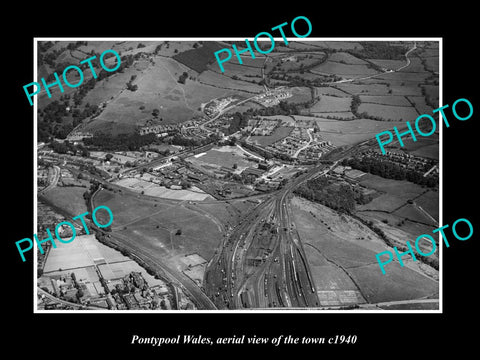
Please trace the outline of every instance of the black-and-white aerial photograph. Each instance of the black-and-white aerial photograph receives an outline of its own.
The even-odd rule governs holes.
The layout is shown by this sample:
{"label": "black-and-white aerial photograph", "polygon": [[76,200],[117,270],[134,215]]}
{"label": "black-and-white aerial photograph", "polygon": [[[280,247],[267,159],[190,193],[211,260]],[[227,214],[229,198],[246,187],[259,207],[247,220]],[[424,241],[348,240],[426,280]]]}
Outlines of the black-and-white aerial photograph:
{"label": "black-and-white aerial photograph", "polygon": [[[195,39],[172,40],[78,39],[69,40],[37,39],[37,86],[37,100],[37,207],[38,239],[48,238],[47,228],[59,237],[34,248],[37,259],[36,297],[38,310],[201,310],[330,311],[439,310],[439,234],[431,232],[439,226],[439,125],[415,118],[439,108],[439,79],[440,39],[389,40],[385,39],[349,40],[289,39],[288,44],[276,40],[273,51],[269,40],[257,41],[249,52],[245,40],[210,41]],[[416,253],[402,255],[420,234],[430,234],[435,241],[418,240]],[[98,209],[94,220],[91,213],[101,205],[112,212]]]}

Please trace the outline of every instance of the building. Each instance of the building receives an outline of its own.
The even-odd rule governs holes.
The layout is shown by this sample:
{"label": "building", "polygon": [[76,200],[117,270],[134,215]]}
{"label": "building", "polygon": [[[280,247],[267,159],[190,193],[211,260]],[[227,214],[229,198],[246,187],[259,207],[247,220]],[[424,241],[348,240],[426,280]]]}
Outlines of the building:
{"label": "building", "polygon": [[250,167],[243,170],[241,174],[245,176],[253,176],[257,178],[261,176],[264,172],[264,170],[260,169],[252,168]]}
{"label": "building", "polygon": [[253,258],[247,258],[247,264],[251,266],[257,267],[258,266],[263,262],[263,258],[261,256],[257,256]]}

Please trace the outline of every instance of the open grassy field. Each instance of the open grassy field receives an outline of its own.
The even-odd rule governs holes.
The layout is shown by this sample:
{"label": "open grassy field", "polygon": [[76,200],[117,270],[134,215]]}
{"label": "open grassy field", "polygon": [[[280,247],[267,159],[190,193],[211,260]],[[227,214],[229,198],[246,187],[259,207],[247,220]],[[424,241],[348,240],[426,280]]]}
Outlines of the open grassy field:
{"label": "open grassy field", "polygon": [[399,82],[403,82],[412,86],[416,86],[416,83],[424,83],[427,78],[431,76],[431,74],[427,72],[420,72],[422,73],[415,72],[411,72],[405,71],[409,68],[404,69],[397,72],[384,73],[373,79],[381,80],[385,82],[389,82],[394,83],[395,81]]}
{"label": "open grassy field", "polygon": [[[439,160],[439,135],[435,133],[428,137],[424,137],[420,136],[416,138],[415,143],[411,137],[407,137],[403,140],[404,144],[403,150],[413,155]],[[399,144],[397,142],[396,147],[399,148]]]}
{"label": "open grassy field", "polygon": [[348,93],[352,95],[376,95],[385,96],[385,94],[388,94],[389,89],[386,84],[381,83],[373,81],[362,80],[361,82],[357,83],[343,83],[335,84],[334,88],[337,88],[344,92]]}
{"label": "open grassy field", "polygon": [[388,105],[395,106],[403,106],[410,107],[412,106],[410,102],[403,96],[392,96],[387,95],[383,96],[365,95],[362,95],[361,94],[360,99],[362,103],[368,103]]}
{"label": "open grassy field", "polygon": [[[85,100],[95,104],[102,100],[108,100],[108,104],[100,116],[86,126],[85,131],[98,131],[102,129],[115,131],[115,127],[125,128],[126,132],[131,131],[138,125],[142,125],[151,118],[153,109],[158,109],[159,115],[163,123],[176,123],[188,120],[193,116],[200,113],[200,106],[213,98],[238,93],[250,96],[252,94],[241,91],[260,91],[261,87],[240,81],[235,81],[219,74],[215,75],[209,70],[196,80],[188,78],[184,84],[178,83],[179,75],[186,71],[191,71],[185,65],[181,64],[170,58],[156,57],[153,64],[149,62],[144,62],[143,67],[137,69],[137,62],[122,73],[116,74],[98,84],[87,96]],[[132,92],[126,89],[126,84],[132,75],[136,76],[133,84],[138,86],[137,90]],[[225,89],[230,86],[231,91],[226,93]]]}
{"label": "open grassy field", "polygon": [[351,94],[345,92],[337,88],[333,87],[329,87],[325,86],[326,87],[316,87],[315,89],[316,95],[321,95],[319,96],[325,95],[329,95],[334,96],[343,97],[351,95]]}
{"label": "open grassy field", "polygon": [[361,77],[379,73],[375,70],[366,66],[365,64],[345,64],[333,61],[327,60],[326,62],[310,70],[314,73],[323,74],[333,74],[341,76],[352,77]]}
{"label": "open grassy field", "polygon": [[286,102],[291,103],[303,103],[308,102],[312,100],[311,92],[309,88],[307,87],[294,87],[289,89],[292,93],[292,97],[285,99]]}
{"label": "open grassy field", "polygon": [[330,53],[328,60],[332,62],[336,62],[345,63],[351,65],[364,65],[368,63],[364,60],[360,59],[353,55],[349,53],[343,52],[335,52],[331,54]]}
{"label": "open grassy field", "polygon": [[[395,261],[388,265],[386,275],[382,274],[375,257],[376,253],[387,249],[386,245],[369,229],[357,221],[345,215],[339,215],[331,210],[319,204],[311,203],[303,199],[293,198],[292,203],[292,213],[298,231],[305,248],[306,253],[310,253],[308,258],[316,286],[318,290],[335,289],[352,290],[352,280],[362,297],[369,303],[388,301],[415,299],[427,296],[438,296],[438,282],[424,275],[419,269],[417,265],[409,263],[407,267],[402,267]],[[327,263],[331,267],[326,269]],[[328,271],[322,272],[323,268]]]}
{"label": "open grassy field", "polygon": [[439,219],[439,192],[437,191],[430,190],[414,200],[421,207],[438,221]]}
{"label": "open grassy field", "polygon": [[301,43],[319,47],[323,48],[334,49],[339,51],[344,50],[351,50],[356,49],[360,50],[364,48],[363,47],[360,43],[356,42],[346,41],[308,41],[308,39],[303,39]]}
{"label": "open grassy field", "polygon": [[52,203],[60,208],[64,209],[70,214],[74,217],[87,211],[86,204],[83,195],[88,189],[84,187],[59,187],[57,186],[48,191],[44,194],[45,198]]}
{"label": "open grassy field", "polygon": [[[100,122],[113,122],[117,125],[128,125],[133,128],[136,124],[140,125],[152,117],[151,113],[154,108],[159,109],[159,117],[164,119],[165,123],[173,123],[188,120],[195,114],[199,104],[189,100],[185,95],[182,85],[177,82],[179,76],[186,68],[168,58],[157,58],[154,65],[148,63],[145,69],[135,71],[135,64],[123,73],[115,74],[112,79],[105,80],[91,92],[89,100],[94,103],[102,98],[109,101],[101,115],[86,127],[87,130],[95,129]],[[126,84],[132,75],[137,76],[132,83],[139,87],[136,91],[126,90]]]}
{"label": "open grassy field", "polygon": [[[159,200],[151,200],[141,199],[129,194],[119,194],[109,191],[101,190],[95,199],[95,204],[104,204],[110,208],[114,216],[112,227],[113,234],[118,234],[134,243],[138,243],[138,247],[171,261],[175,255],[190,253],[196,252],[205,259],[210,260],[214,250],[221,238],[219,226],[212,219],[211,215],[207,217],[197,209],[183,207],[179,202],[167,202]],[[174,265],[181,267],[185,265],[180,263]],[[180,229],[182,233],[176,233]],[[100,217],[99,222],[103,221]]]}
{"label": "open grassy field", "polygon": [[315,103],[310,109],[310,113],[339,112],[346,112],[350,111],[351,98],[347,97],[339,97],[326,95],[320,96],[320,100]]}
{"label": "open grassy field", "polygon": [[209,199],[212,197],[199,189],[194,187],[190,189],[182,189],[174,190],[146,181],[140,179],[130,178],[124,178],[114,182],[118,185],[122,186],[127,187],[132,190],[138,192],[142,192],[146,195],[155,197],[171,199],[178,200],[184,200],[201,201],[208,198]]}
{"label": "open grassy field", "polygon": [[373,63],[385,69],[388,69],[395,70],[405,65],[407,61],[403,60],[399,60],[379,59],[368,59],[368,61]]}
{"label": "open grassy field", "polygon": [[254,142],[262,146],[267,146],[272,144],[286,137],[290,134],[293,129],[293,127],[280,126],[275,129],[271,135],[263,136],[252,136],[250,137],[250,141]]}
{"label": "open grassy field", "polygon": [[349,111],[345,112],[332,112],[312,113],[311,115],[322,120],[331,120],[335,121],[340,120],[352,120],[356,119],[355,115],[352,112]]}
{"label": "open grassy field", "polygon": [[325,120],[311,117],[316,121],[317,125],[320,130],[320,135],[325,139],[332,142],[332,144],[338,146],[349,145],[372,138],[379,132],[391,129],[395,126],[402,126],[404,122],[387,122],[364,119],[358,119],[349,121]]}
{"label": "open grassy field", "polygon": [[248,214],[250,210],[257,206],[257,203],[245,200],[231,200],[227,202],[205,202],[197,203],[196,206],[199,209],[207,213],[212,215],[220,221],[226,227],[233,227],[238,224],[241,219]]}
{"label": "open grassy field", "polygon": [[252,94],[256,94],[262,92],[263,88],[262,86],[255,84],[239,80],[235,80],[216,72],[209,70],[203,72],[198,76],[198,80],[203,84],[210,85],[216,87],[220,89],[233,90],[243,91]]}
{"label": "open grassy field", "polygon": [[201,42],[203,43],[201,45],[197,43],[198,47],[193,47],[190,49],[180,52],[172,57],[178,62],[183,64],[198,73],[200,73],[207,70],[209,64],[215,62],[214,52],[222,49],[222,45],[214,41]]}
{"label": "open grassy field", "polygon": [[374,189],[378,191],[385,192],[396,196],[407,201],[408,199],[412,199],[418,196],[424,192],[424,189],[419,185],[409,182],[405,180],[400,180],[386,179],[379,176],[370,174],[367,174],[360,178],[359,183],[364,186],[370,188]]}
{"label": "open grassy field", "polygon": [[226,146],[224,147],[211,149],[205,153],[190,157],[187,161],[196,163],[200,165],[204,164],[208,164],[233,169],[234,164],[237,164],[237,170],[240,171],[248,167],[256,167],[256,163],[248,160],[243,152],[235,146]]}
{"label": "open grassy field", "polygon": [[411,220],[416,221],[434,226],[435,226],[435,224],[432,220],[419,209],[415,206],[411,204],[406,204],[406,205],[395,211],[394,214],[400,217]]}
{"label": "open grassy field", "polygon": [[359,114],[364,112],[371,116],[379,117],[386,120],[405,121],[414,121],[419,114],[417,113],[416,109],[412,107],[400,106],[394,106],[372,103],[363,103],[359,106],[358,110]]}
{"label": "open grassy field", "polygon": [[357,210],[373,210],[391,212],[404,205],[405,203],[405,199],[400,198],[391,194],[386,193],[376,197],[370,202],[366,204],[362,205],[357,205]]}
{"label": "open grassy field", "polygon": [[[439,203],[438,192],[433,190],[426,190],[420,186],[409,182],[382,178],[372,174],[368,174],[361,177],[359,183],[363,186],[377,191],[382,194],[375,198],[370,202],[366,204],[356,206],[356,214],[367,220],[378,220],[378,222],[383,222],[382,226],[390,226],[386,228],[393,236],[400,239],[405,238],[405,234],[414,239],[421,234],[431,234],[432,230],[437,227],[430,217],[426,216],[414,203],[420,206],[438,221]],[[403,231],[403,234],[393,233],[394,229]],[[414,204],[409,204],[407,200],[413,200]],[[437,234],[433,238],[438,239]]]}
{"label": "open grassy field", "polygon": [[425,60],[426,64],[425,65],[425,69],[429,71],[438,72],[439,72],[439,60],[438,56],[434,57],[427,57]]}
{"label": "open grassy field", "polygon": [[439,105],[439,86],[437,85],[424,85],[423,87],[425,90],[425,95],[427,99],[428,97],[433,104],[436,109]]}
{"label": "open grassy field", "polygon": [[[267,68],[267,72],[270,72],[271,67],[275,66],[277,71],[284,71],[288,72],[299,71],[305,68],[310,68],[317,64],[325,58],[326,54],[322,52],[306,53],[297,52],[293,55],[286,55],[283,57],[277,57],[273,62],[268,64]],[[286,60],[288,58],[291,60]]]}
{"label": "open grassy field", "polygon": [[433,109],[428,105],[426,104],[425,97],[423,96],[408,96],[408,100],[414,104],[414,106],[418,112],[418,113],[423,114],[432,114]]}

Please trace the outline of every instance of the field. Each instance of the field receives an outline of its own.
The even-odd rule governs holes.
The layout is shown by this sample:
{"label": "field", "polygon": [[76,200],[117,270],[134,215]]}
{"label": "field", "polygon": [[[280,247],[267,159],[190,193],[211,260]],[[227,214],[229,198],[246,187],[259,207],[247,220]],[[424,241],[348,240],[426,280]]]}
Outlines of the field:
{"label": "field", "polygon": [[343,91],[352,95],[376,95],[385,96],[385,94],[388,94],[389,89],[387,85],[382,83],[371,81],[368,83],[364,80],[360,83],[344,83],[336,84],[335,87]]}
{"label": "field", "polygon": [[263,136],[251,136],[250,139],[251,142],[254,142],[262,146],[267,146],[272,144],[286,137],[290,134],[293,129],[293,127],[280,126],[275,129],[271,135]]}
{"label": "field", "polygon": [[[439,160],[439,135],[435,133],[428,137],[424,137],[420,136],[416,137],[415,143],[412,138],[409,136],[402,139],[404,143],[404,147],[401,147],[402,150],[407,152],[413,155],[418,156]],[[401,149],[397,141],[396,145],[393,145],[392,148]]]}
{"label": "field", "polygon": [[312,115],[318,118],[327,118],[321,120],[328,120],[328,118],[333,118],[334,120],[332,121],[337,121],[334,119],[345,120],[349,120],[356,119],[355,115],[350,111],[346,111],[348,112],[328,112],[316,113],[312,113]]}
{"label": "field", "polygon": [[191,189],[182,189],[174,190],[146,181],[140,179],[132,178],[124,178],[115,182],[115,184],[125,187],[137,192],[142,192],[146,195],[155,197],[179,200],[201,201],[205,199],[211,198],[212,197],[196,187],[192,187]]}
{"label": "field", "polygon": [[247,213],[257,205],[257,203],[249,201],[243,200],[229,200],[229,202],[207,202],[197,203],[196,207],[218,219],[226,228],[230,227],[234,227]]}
{"label": "field", "polygon": [[432,114],[433,109],[428,105],[426,104],[425,97],[421,96],[409,96],[408,98],[414,105],[418,112],[418,113],[423,114]]}
{"label": "field", "polygon": [[339,112],[346,112],[350,111],[351,98],[347,97],[338,97],[332,96],[325,95],[321,96],[319,101],[314,104],[310,109],[310,113]]}
{"label": "field", "polygon": [[391,212],[404,205],[405,203],[405,199],[400,198],[396,196],[389,194],[382,194],[375,198],[370,202],[364,205],[358,206],[357,205],[357,209],[362,211],[367,210],[373,210],[380,211]]}
{"label": "field", "polygon": [[[310,41],[306,39],[302,41],[293,41],[292,44],[298,43],[298,47],[302,45],[307,48],[315,47],[333,49],[340,51],[343,50],[363,49],[361,44],[357,42],[345,41]],[[286,48],[287,51],[291,49]]]}
{"label": "field", "polygon": [[359,114],[364,112],[370,116],[379,117],[386,120],[391,120],[398,121],[402,120],[411,122],[415,120],[419,114],[417,112],[414,107],[397,106],[393,106],[377,104],[369,103],[363,103],[359,106],[358,110]]}
{"label": "field", "polygon": [[230,62],[223,63],[224,72],[222,73],[218,65],[216,66],[212,66],[210,70],[223,75],[230,78],[234,76],[238,77],[243,80],[248,81],[254,80],[258,82],[261,78],[261,67],[255,67],[237,63],[229,61]]}
{"label": "field", "polygon": [[319,204],[315,204],[299,198],[292,198],[292,212],[294,220],[307,254],[314,278],[315,283],[318,291],[338,291],[357,290],[358,292],[354,297],[360,305],[364,301],[371,303],[416,299],[428,296],[438,296],[438,282],[424,275],[416,263],[408,262],[406,267],[401,268],[396,260],[386,267],[387,274],[383,275],[376,261],[375,254],[381,251],[385,251],[388,247],[372,231],[357,221],[345,215],[340,215]]}
{"label": "field", "polygon": [[256,167],[256,163],[249,160],[245,157],[245,153],[241,151],[238,147],[234,146],[224,146],[219,148],[215,148],[208,151],[188,158],[187,161],[200,165],[204,164],[211,165],[215,167],[224,167],[229,169],[233,169],[235,163],[237,166],[237,172],[241,172],[248,167]]}
{"label": "field", "polygon": [[435,228],[435,223],[426,215],[419,209],[415,206],[410,204],[406,204],[406,205],[395,211],[394,214],[398,216],[412,221],[416,221],[422,223],[430,225]]}
{"label": "field", "polygon": [[330,95],[340,97],[348,96],[351,94],[346,93],[343,91],[334,87],[316,87],[315,89],[316,95]]}
{"label": "field", "polygon": [[395,70],[405,65],[405,60],[398,60],[380,59],[369,59],[367,60],[383,68],[388,69]]}
{"label": "field", "polygon": [[[422,212],[416,205],[420,206],[438,221],[439,203],[438,192],[434,190],[427,190],[418,185],[409,182],[389,179],[385,179],[375,175],[368,174],[359,179],[359,183],[367,188],[376,190],[380,195],[367,204],[356,206],[356,214],[364,219],[378,221],[379,225],[385,226],[385,231],[391,235],[393,239],[399,241],[400,245],[404,245],[406,239],[414,239],[421,234],[432,234],[432,230],[437,227],[433,220]],[[438,234],[433,234],[434,239],[438,239]],[[411,204],[407,203],[410,200],[414,202]]]}
{"label": "field", "polygon": [[315,120],[320,131],[320,135],[326,140],[331,141],[333,145],[338,146],[349,145],[373,138],[378,133],[382,131],[391,129],[395,126],[402,126],[404,122],[391,122],[377,121],[366,119],[358,119],[349,121],[325,120],[311,117],[313,118],[310,119]]}
{"label": "field", "polygon": [[60,208],[64,209],[70,214],[74,217],[87,211],[87,209],[83,195],[88,189],[83,187],[59,187],[57,186],[48,191],[44,196],[47,200]]}
{"label": "field", "polygon": [[350,54],[351,53],[339,52],[335,52],[330,55],[328,60],[332,62],[336,62],[345,63],[350,65],[367,64],[367,62]]}
{"label": "field", "polygon": [[[208,70],[197,76],[186,66],[177,62],[173,59],[162,57],[154,57],[149,61],[139,59],[122,73],[117,73],[96,84],[95,88],[88,93],[83,101],[92,104],[98,104],[106,101],[106,105],[102,113],[94,120],[85,126],[85,130],[94,132],[103,131],[116,133],[123,132],[132,132],[137,125],[142,125],[148,120],[152,118],[152,111],[156,108],[163,123],[176,123],[185,121],[200,113],[199,109],[202,104],[220,96],[239,94],[250,96],[261,91],[261,86],[239,80],[235,80]],[[126,90],[126,84],[134,74],[136,78],[131,82],[138,87],[136,91]],[[179,76],[184,72],[189,73],[189,77],[183,85],[178,82]],[[231,90],[227,94],[225,90]]]}
{"label": "field", "polygon": [[378,96],[366,95],[362,95],[361,94],[360,99],[362,103],[370,103],[387,105],[398,106],[402,106],[411,107],[411,103],[403,96]]}
{"label": "field", "polygon": [[421,186],[404,180],[395,180],[382,178],[382,177],[370,174],[368,174],[359,179],[361,180],[358,182],[363,186],[394,195],[406,201],[409,199],[413,199],[421,194],[425,191]]}
{"label": "field", "polygon": [[[207,260],[211,259],[214,250],[221,238],[220,227],[211,215],[206,216],[200,211],[191,206],[188,208],[183,206],[178,202],[159,200],[150,200],[140,199],[133,195],[127,194],[117,194],[110,191],[101,190],[94,200],[95,204],[102,204],[108,206],[114,215],[114,221],[112,225],[113,233],[136,244],[139,248],[166,259],[174,261],[174,266],[181,267],[185,264],[172,260],[177,255],[195,252]],[[99,222],[103,221],[100,217]]]}
{"label": "field", "polygon": [[177,61],[200,73],[208,69],[207,68],[208,64],[213,62],[215,58],[211,55],[215,52],[223,48],[219,43],[212,41],[207,41],[197,48],[193,48],[179,53],[173,57]]}
{"label": "field", "polygon": [[[268,74],[273,66],[275,66],[275,71],[284,71],[289,72],[296,71],[300,71],[304,69],[310,68],[314,66],[324,59],[325,53],[317,51],[314,54],[310,53],[304,53],[298,52],[293,55],[284,55],[279,57],[277,56],[274,61],[268,64],[268,65],[266,70]],[[289,60],[285,60],[288,58]]]}
{"label": "field", "polygon": [[311,101],[312,98],[310,89],[306,87],[294,87],[289,89],[292,93],[292,97],[285,99],[286,102],[291,103],[303,103]]}
{"label": "field", "polygon": [[437,191],[429,191],[414,200],[420,206],[438,221],[439,219],[439,192]]}
{"label": "field", "polygon": [[253,94],[257,94],[261,92],[263,88],[259,85],[239,80],[235,80],[216,72],[209,70],[203,72],[197,78],[200,83],[216,87],[220,89],[233,90]]}
{"label": "field", "polygon": [[340,76],[345,76],[349,78],[356,77],[361,77],[375,74],[379,73],[375,70],[370,68],[363,64],[345,64],[328,60],[326,62],[312,69],[311,72],[317,74],[334,74]]}

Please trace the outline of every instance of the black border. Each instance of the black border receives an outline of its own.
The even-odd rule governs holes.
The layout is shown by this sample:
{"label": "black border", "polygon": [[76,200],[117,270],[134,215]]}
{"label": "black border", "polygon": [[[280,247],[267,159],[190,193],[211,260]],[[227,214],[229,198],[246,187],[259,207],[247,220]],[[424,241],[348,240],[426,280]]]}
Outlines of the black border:
{"label": "black border", "polygon": [[[90,352],[112,355],[133,354],[163,354],[170,351],[180,356],[184,351],[197,355],[225,350],[232,354],[270,350],[274,355],[310,351],[314,357],[327,353],[349,352],[359,354],[359,349],[371,355],[401,353],[405,356],[461,346],[464,351],[473,344],[474,334],[468,327],[476,308],[476,275],[474,267],[479,233],[478,216],[473,210],[476,194],[476,143],[478,92],[473,91],[477,79],[475,9],[459,3],[445,10],[426,5],[424,9],[410,3],[357,4],[353,6],[344,1],[333,8],[317,3],[304,3],[302,8],[293,8],[291,4],[274,3],[266,10],[260,11],[258,5],[225,2],[218,5],[204,3],[194,10],[187,3],[170,10],[161,4],[109,4],[101,8],[96,4],[77,4],[70,8],[44,4],[41,10],[22,12],[22,20],[15,35],[11,27],[3,29],[6,43],[2,59],[2,69],[7,78],[3,93],[6,112],[3,120],[6,127],[4,143],[4,206],[8,217],[4,221],[6,233],[3,259],[8,259],[4,271],[4,316],[13,316],[8,324],[14,327],[9,333],[6,343],[17,351],[31,344],[36,351],[56,357],[63,351],[82,351],[87,357]],[[33,80],[33,38],[53,36],[132,37],[222,36],[250,37],[300,15],[307,16],[313,25],[312,37],[443,37],[443,104],[452,104],[457,98],[468,98],[474,106],[474,116],[466,122],[451,120],[451,127],[443,130],[443,204],[444,224],[452,224],[456,219],[464,217],[472,222],[476,231],[470,240],[463,242],[452,240],[450,248],[444,249],[443,272],[444,314],[74,314],[33,314],[33,257],[22,263],[13,242],[33,234],[33,109],[26,101],[22,86]],[[320,346],[204,346],[130,346],[132,334],[157,337],[193,334],[215,337],[247,334],[268,337],[290,334],[294,336],[326,337],[343,334],[359,336],[356,345]]]}

